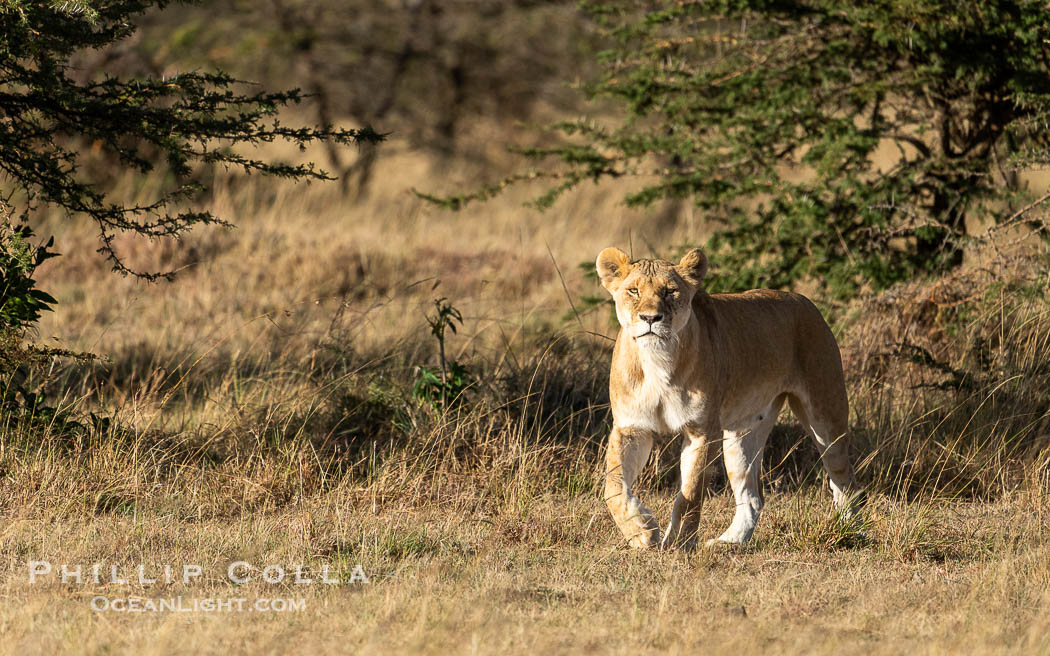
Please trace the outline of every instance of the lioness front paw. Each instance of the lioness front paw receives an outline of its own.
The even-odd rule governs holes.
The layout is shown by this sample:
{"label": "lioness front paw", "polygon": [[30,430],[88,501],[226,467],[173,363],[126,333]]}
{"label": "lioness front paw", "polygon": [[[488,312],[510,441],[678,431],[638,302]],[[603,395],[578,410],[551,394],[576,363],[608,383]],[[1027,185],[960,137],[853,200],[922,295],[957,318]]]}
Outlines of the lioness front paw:
{"label": "lioness front paw", "polygon": [[743,521],[741,521],[742,516],[739,512],[730,527],[717,538],[706,541],[706,546],[711,547],[735,545],[741,545],[749,541],[753,533],[755,526],[755,520],[748,516],[743,516]]}
{"label": "lioness front paw", "polygon": [[745,542],[742,540],[738,540],[726,539],[723,537],[708,539],[705,543],[705,547],[710,548],[717,548],[721,547],[726,548],[740,546]]}
{"label": "lioness front paw", "polygon": [[623,532],[631,547],[637,549],[650,549],[657,548],[660,544],[660,531],[659,526],[654,517],[650,515],[637,515],[630,520],[624,528]]}
{"label": "lioness front paw", "polygon": [[634,536],[629,540],[629,544],[632,548],[639,549],[652,549],[658,546],[660,542],[659,531],[652,533],[646,532]]}

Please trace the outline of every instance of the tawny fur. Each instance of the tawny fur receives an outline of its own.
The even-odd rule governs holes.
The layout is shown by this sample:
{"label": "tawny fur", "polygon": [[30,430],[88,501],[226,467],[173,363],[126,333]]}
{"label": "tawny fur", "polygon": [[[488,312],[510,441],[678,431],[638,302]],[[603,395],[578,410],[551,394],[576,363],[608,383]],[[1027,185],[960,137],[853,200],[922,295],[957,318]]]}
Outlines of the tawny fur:
{"label": "tawny fur", "polygon": [[[610,381],[610,398],[614,423],[607,450],[606,501],[618,526],[633,547],[694,546],[707,481],[721,451],[737,504],[733,524],[714,543],[741,543],[751,538],[763,504],[759,478],[763,446],[785,400],[816,441],[829,477],[835,504],[848,513],[854,510],[859,495],[848,456],[848,405],[838,345],[818,309],[802,295],[758,289],[740,294],[707,294],[701,285],[707,269],[706,256],[698,249],[688,252],[677,266],[662,260],[631,261],[624,252],[611,248],[598,255],[597,268],[604,287],[613,295],[621,328],[614,349]],[[657,437],[682,432],[681,485],[663,541],[655,518],[631,489]]]}

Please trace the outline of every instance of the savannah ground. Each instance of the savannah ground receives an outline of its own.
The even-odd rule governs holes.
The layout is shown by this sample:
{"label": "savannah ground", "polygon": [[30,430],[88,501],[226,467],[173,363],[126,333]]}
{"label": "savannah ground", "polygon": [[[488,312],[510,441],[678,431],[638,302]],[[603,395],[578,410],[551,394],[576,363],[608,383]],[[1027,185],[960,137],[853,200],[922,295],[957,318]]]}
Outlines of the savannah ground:
{"label": "savannah ground", "polygon": [[[911,283],[835,305],[819,299],[842,346],[850,396],[855,463],[870,496],[863,534],[837,521],[814,448],[785,413],[764,458],[766,508],[752,543],[742,548],[678,552],[627,551],[601,500],[604,440],[610,427],[606,386],[614,323],[588,268],[606,245],[664,258],[684,243],[702,243],[711,228],[684,202],[633,212],[618,202],[629,185],[585,186],[542,214],[520,204],[542,188],[525,188],[454,214],[437,210],[411,193],[457,190],[499,177],[472,158],[437,156],[396,135],[383,147],[365,195],[333,184],[292,186],[267,180],[217,177],[204,204],[237,228],[195,231],[180,241],[122,240],[116,245],[135,269],[179,269],[173,283],[149,284],[116,276],[99,256],[92,226],[64,216],[37,214],[37,234],[55,234],[60,257],[42,267],[39,283],[60,302],[38,325],[38,342],[101,354],[99,362],[59,362],[32,381],[45,395],[47,412],[5,415],[0,430],[0,651],[14,653],[663,653],[952,653],[1050,653],[1050,285],[1046,252],[1012,233],[970,250],[962,271],[944,280]],[[473,382],[446,411],[420,401],[412,391],[423,367],[438,368],[439,349],[428,322],[442,296],[462,312],[463,325],[446,339],[446,360],[465,366]],[[97,612],[91,607],[97,598],[293,600],[301,610],[278,612]],[[666,524],[677,479],[674,440],[668,440],[643,475],[643,497]],[[468,149],[498,163],[514,122],[490,117],[471,122]],[[732,499],[719,481],[704,511],[702,538],[718,535],[732,519]],[[266,565],[307,568],[315,583],[264,583],[259,570]],[[61,583],[58,567],[101,565],[103,582]],[[131,200],[159,181],[117,178],[116,192]],[[236,586],[225,577],[228,564],[251,562],[253,582]],[[56,571],[30,584],[29,561],[48,561]],[[169,564],[176,581],[138,584],[136,567],[153,579]],[[178,580],[183,565],[201,565],[203,575],[187,584]],[[339,586],[316,582],[325,565],[345,579]],[[111,565],[130,583],[106,583]],[[359,564],[370,582],[347,582]],[[271,150],[271,156],[325,158]]]}

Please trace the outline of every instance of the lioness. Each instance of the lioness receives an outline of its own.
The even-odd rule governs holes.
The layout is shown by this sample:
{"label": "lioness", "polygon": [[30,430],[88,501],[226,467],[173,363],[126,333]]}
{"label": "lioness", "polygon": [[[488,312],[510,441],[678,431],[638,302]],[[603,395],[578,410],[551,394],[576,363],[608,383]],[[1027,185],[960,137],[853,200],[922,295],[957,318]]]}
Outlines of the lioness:
{"label": "lioness", "polygon": [[[620,329],[614,348],[610,381],[610,399],[614,422],[607,449],[606,500],[615,521],[633,548],[695,546],[700,509],[720,445],[737,508],[729,529],[706,544],[743,543],[751,537],[763,506],[760,476],[763,447],[785,400],[817,443],[837,508],[850,515],[859,496],[848,454],[847,429],[848,405],[839,350],[834,336],[814,304],[799,294],[767,290],[708,295],[702,286],[708,262],[701,249],[690,250],[677,265],[661,260],[644,259],[633,262],[622,250],[606,248],[595,262],[602,284],[614,298]],[[649,456],[655,436],[682,432],[681,484],[663,540],[652,512],[643,505],[631,487]]]}

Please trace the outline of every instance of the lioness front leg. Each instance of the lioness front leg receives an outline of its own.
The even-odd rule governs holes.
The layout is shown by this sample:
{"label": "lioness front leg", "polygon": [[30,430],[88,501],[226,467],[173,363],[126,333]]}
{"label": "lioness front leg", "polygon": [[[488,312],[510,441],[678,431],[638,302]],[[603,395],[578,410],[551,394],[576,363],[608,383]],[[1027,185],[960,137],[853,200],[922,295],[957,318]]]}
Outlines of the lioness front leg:
{"label": "lioness front leg", "polygon": [[659,544],[659,526],[651,511],[643,505],[632,489],[634,482],[647,461],[653,444],[652,432],[636,429],[622,429],[615,426],[610,435],[606,459],[606,476],[605,499],[613,518],[632,548],[650,548]]}
{"label": "lioness front leg", "polygon": [[708,494],[709,482],[714,472],[720,450],[721,432],[715,420],[707,423],[687,426],[684,430],[680,464],[681,476],[681,486],[673,506],[671,519],[661,545],[662,548],[678,547],[693,549],[696,545],[699,522],[704,497]]}

